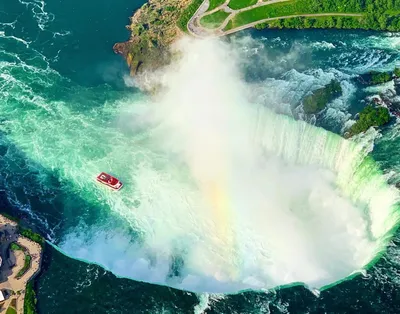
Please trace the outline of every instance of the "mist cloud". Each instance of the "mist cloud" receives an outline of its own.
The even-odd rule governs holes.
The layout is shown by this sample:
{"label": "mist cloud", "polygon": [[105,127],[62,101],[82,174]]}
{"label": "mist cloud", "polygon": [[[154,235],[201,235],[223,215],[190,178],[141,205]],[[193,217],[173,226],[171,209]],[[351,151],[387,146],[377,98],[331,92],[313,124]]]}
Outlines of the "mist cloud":
{"label": "mist cloud", "polygon": [[[338,280],[365,266],[383,246],[382,239],[390,228],[385,222],[390,215],[395,196],[384,184],[377,185],[379,178],[366,175],[357,182],[353,182],[366,154],[362,148],[321,129],[277,115],[259,104],[250,102],[254,88],[243,80],[240,56],[230,44],[224,41],[184,39],[173,48],[181,53],[178,61],[156,73],[149,73],[139,78],[145,85],[160,84],[160,90],[150,99],[132,104],[133,115],[122,120],[133,127],[148,130],[147,151],[140,152],[146,161],[135,175],[135,196],[140,199],[140,207],[133,209],[120,203],[111,204],[111,208],[126,215],[144,235],[141,244],[129,245],[130,240],[124,240],[123,250],[113,253],[120,260],[118,265],[99,252],[108,240],[96,236],[90,244],[75,234],[64,242],[64,250],[69,251],[79,248],[80,259],[97,255],[98,262],[119,275],[195,291],[218,292],[236,292],[247,288],[260,289],[296,282],[304,282],[311,287],[318,288]],[[171,262],[180,260],[178,276],[170,276]],[[279,93],[274,93],[269,102],[279,102]],[[387,200],[383,209],[376,205],[381,198]],[[352,192],[354,183],[359,190]],[[378,216],[376,222],[369,220]],[[374,239],[369,236],[372,229]]]}

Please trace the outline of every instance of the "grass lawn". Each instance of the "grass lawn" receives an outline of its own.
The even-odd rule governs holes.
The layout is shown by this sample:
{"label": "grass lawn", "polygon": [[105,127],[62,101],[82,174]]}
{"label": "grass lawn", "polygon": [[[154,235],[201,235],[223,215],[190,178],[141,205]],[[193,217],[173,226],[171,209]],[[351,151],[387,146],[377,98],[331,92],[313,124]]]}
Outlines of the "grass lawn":
{"label": "grass lawn", "polygon": [[311,13],[307,10],[302,12],[298,10],[293,2],[285,2],[281,3],[277,3],[256,8],[246,11],[238,13],[233,19],[233,23],[232,27],[234,28],[254,22],[264,19],[268,18],[293,15],[301,13]]}
{"label": "grass lawn", "polygon": [[31,256],[27,254],[25,254],[24,266],[23,267],[18,273],[16,276],[18,278],[20,277],[29,269],[31,261]]}
{"label": "grass lawn", "polygon": [[221,5],[226,1],[224,0],[210,0],[210,4],[208,10],[206,11],[210,11]]}
{"label": "grass lawn", "polygon": [[16,310],[14,308],[10,307],[9,306],[6,312],[6,314],[17,314]]}
{"label": "grass lawn", "polygon": [[248,7],[249,6],[253,5],[257,3],[257,0],[230,0],[229,4],[228,5],[230,8],[235,10]]}
{"label": "grass lawn", "polygon": [[13,241],[10,245],[10,249],[14,251],[19,250],[24,250],[21,246],[14,242]]}
{"label": "grass lawn", "polygon": [[34,290],[32,280],[30,283],[29,281],[26,287],[26,291],[24,305],[24,314],[36,314],[36,305],[37,301],[35,292]]}
{"label": "grass lawn", "polygon": [[229,13],[224,12],[226,11],[219,10],[209,15],[205,16],[202,18],[201,18],[200,22],[203,27],[210,28],[210,29],[219,27],[229,15]]}
{"label": "grass lawn", "polygon": [[223,31],[227,31],[232,29],[233,27],[233,23],[232,18],[227,24],[223,30]]}

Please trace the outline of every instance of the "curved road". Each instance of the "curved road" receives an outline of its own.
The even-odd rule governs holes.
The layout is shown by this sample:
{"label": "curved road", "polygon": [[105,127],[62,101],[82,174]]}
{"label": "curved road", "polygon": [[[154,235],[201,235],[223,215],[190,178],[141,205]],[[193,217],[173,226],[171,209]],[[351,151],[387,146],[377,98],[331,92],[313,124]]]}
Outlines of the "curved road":
{"label": "curved road", "polygon": [[[226,31],[223,30],[230,20],[234,18],[236,14],[259,7],[269,5],[275,3],[288,1],[290,0],[271,0],[267,2],[260,0],[254,5],[242,9],[234,10],[228,7],[229,1],[231,0],[227,0],[222,4],[216,8],[207,12],[207,10],[210,4],[209,0],[205,0],[191,18],[188,23],[187,26],[189,32],[192,36],[201,38],[208,37],[219,37],[234,33],[238,31],[253,27],[258,24],[275,20],[299,17],[310,17],[333,16],[346,16],[361,17],[363,14],[341,13],[330,13],[308,14],[301,14],[268,18],[260,20]],[[219,10],[222,10],[230,14],[218,28],[214,29],[208,29],[201,26],[200,19],[204,16],[209,15]]]}

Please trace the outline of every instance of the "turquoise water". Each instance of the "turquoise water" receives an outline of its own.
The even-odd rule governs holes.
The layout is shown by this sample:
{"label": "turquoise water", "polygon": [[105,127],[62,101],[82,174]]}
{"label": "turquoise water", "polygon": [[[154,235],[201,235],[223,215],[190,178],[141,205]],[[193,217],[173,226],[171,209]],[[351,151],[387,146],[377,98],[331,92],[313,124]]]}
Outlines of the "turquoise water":
{"label": "turquoise water", "polygon": [[[124,117],[129,116],[132,103],[141,103],[145,96],[124,84],[124,77],[127,73],[123,60],[112,52],[112,43],[126,39],[128,34],[124,27],[132,11],[141,4],[124,1],[102,4],[77,1],[66,5],[60,2],[11,1],[0,4],[0,36],[1,170],[1,193],[3,206],[29,221],[51,241],[73,256],[98,263],[121,275],[135,258],[129,259],[131,241],[145,241],[136,223],[149,223],[145,220],[133,219],[116,203],[120,202],[140,212],[142,198],[137,193],[138,173],[155,180],[164,179],[155,172],[143,172],[150,161],[154,170],[165,169],[169,161],[152,152],[146,139],[150,136],[143,130],[124,127]],[[44,270],[37,283],[39,312],[44,313],[200,313],[209,305],[208,313],[252,313],[285,312],[296,313],[330,311],[397,313],[397,248],[394,242],[389,252],[365,278],[360,277],[329,289],[318,298],[304,288],[292,288],[265,293],[249,292],[231,296],[191,293],[116,277],[102,268],[65,257],[49,246],[46,253]],[[270,106],[277,112],[291,113],[300,98],[314,86],[324,84],[334,77],[340,78],[345,91],[344,96],[330,106],[328,110],[310,122],[339,133],[367,92],[351,80],[352,76],[370,69],[391,69],[398,63],[399,36],[388,34],[323,31],[301,32],[280,31],[245,33],[249,35],[231,39],[244,61],[241,68],[248,82],[253,82],[251,97],[256,103],[267,104],[272,94],[282,101]],[[399,142],[396,125],[392,125],[375,139],[375,147],[371,154],[377,160],[379,168],[394,182],[398,181],[399,162],[394,149]],[[90,178],[104,168],[119,175],[127,187],[120,198],[103,190],[98,190]],[[149,281],[144,271],[128,277]],[[98,246],[94,235],[109,246]]]}

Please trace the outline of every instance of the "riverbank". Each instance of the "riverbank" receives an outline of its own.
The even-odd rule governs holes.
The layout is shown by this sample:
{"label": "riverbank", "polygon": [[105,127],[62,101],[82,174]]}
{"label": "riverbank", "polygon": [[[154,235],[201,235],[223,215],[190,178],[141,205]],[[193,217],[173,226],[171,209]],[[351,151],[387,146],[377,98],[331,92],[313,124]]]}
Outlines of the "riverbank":
{"label": "riverbank", "polygon": [[[26,229],[21,229],[16,222],[0,214],[1,251],[0,284],[0,290],[4,299],[1,304],[0,313],[7,313],[9,308],[13,308],[18,314],[23,314],[24,312],[35,313],[35,302],[30,301],[26,301],[27,286],[36,275],[40,272],[43,248],[40,244],[22,235],[24,234],[28,236],[36,234]],[[32,295],[32,290],[28,292]]]}
{"label": "riverbank", "polygon": [[171,44],[183,35],[183,31],[179,29],[178,24],[179,19],[185,15],[185,9],[191,6],[191,0],[151,0],[137,10],[130,19],[131,23],[127,27],[131,34],[130,39],[126,42],[116,43],[113,48],[114,52],[121,55],[125,58],[130,69],[131,75],[139,74],[145,70],[149,70],[157,68],[168,63],[171,57],[169,49]]}
{"label": "riverbank", "polygon": [[131,75],[139,74],[147,70],[152,70],[169,63],[171,56],[169,49],[172,43],[182,37],[185,33],[198,38],[226,36],[248,28],[254,27],[258,29],[269,28],[294,28],[299,29],[320,28],[357,29],[395,31],[400,30],[400,17],[392,12],[400,8],[400,4],[394,4],[389,0],[378,3],[356,2],[349,3],[344,0],[333,2],[329,0],[324,0],[323,3],[313,1],[271,0],[246,1],[242,0],[182,0],[151,0],[137,10],[131,18],[131,23],[127,27],[131,33],[130,39],[126,42],[114,44],[114,51],[124,57],[130,69]]}

